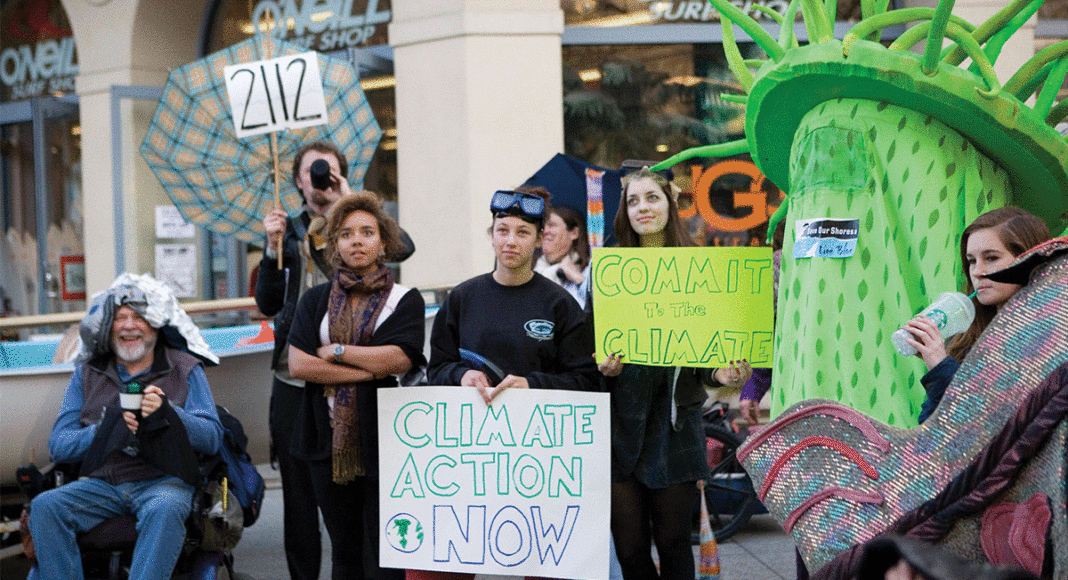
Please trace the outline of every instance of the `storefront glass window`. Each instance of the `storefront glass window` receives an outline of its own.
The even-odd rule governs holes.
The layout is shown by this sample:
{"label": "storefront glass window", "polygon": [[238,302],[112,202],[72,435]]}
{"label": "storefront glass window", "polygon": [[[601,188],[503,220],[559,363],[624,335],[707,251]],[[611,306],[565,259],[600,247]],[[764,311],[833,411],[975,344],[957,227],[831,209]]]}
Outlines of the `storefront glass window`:
{"label": "storefront glass window", "polygon": [[[694,24],[719,22],[719,12],[706,0],[612,0],[601,2],[594,0],[561,0],[561,6],[565,13],[565,23],[570,26],[596,26],[603,27],[668,24]],[[789,5],[789,0],[746,0],[733,3],[755,18],[772,22],[771,18],[755,7],[760,6],[783,14]],[[858,20],[861,15],[861,0],[838,0],[837,5],[837,20]]]}
{"label": "storefront glass window", "polygon": [[0,280],[0,316],[70,311],[84,308],[84,279],[82,230],[80,125],[76,100],[72,95],[78,67],[71,27],[59,0],[4,2],[0,9],[0,131],[0,269],[5,273]]}
{"label": "storefront glass window", "polygon": [[[663,44],[653,45],[563,46],[565,138],[566,153],[601,167],[618,168],[627,159],[658,161],[687,148],[724,142],[744,137],[744,107],[722,99],[723,94],[744,94],[728,67],[720,44]],[[746,155],[732,160],[695,160],[684,168],[677,166],[675,180],[684,193],[680,198],[680,208],[697,243],[711,245],[763,245],[768,217],[781,204],[782,193],[761,175]],[[762,54],[753,44],[741,45],[744,57],[761,58]],[[753,196],[736,197],[740,194],[759,193],[760,202],[752,202]]]}
{"label": "storefront glass window", "polygon": [[45,95],[58,96],[74,92],[74,83],[78,68],[74,39],[70,24],[59,0],[17,0],[2,3],[0,10],[0,69],[0,102],[7,102]]}
{"label": "storefront glass window", "polygon": [[[0,125],[0,174],[2,178],[2,238],[0,242],[0,266],[4,273],[0,287],[0,309],[11,315],[76,311],[84,308],[84,270],[83,266],[80,129],[76,107],[65,103],[38,102],[38,114],[25,121]],[[39,184],[43,187],[43,198],[38,201],[37,188]],[[41,126],[35,132],[35,122]]]}

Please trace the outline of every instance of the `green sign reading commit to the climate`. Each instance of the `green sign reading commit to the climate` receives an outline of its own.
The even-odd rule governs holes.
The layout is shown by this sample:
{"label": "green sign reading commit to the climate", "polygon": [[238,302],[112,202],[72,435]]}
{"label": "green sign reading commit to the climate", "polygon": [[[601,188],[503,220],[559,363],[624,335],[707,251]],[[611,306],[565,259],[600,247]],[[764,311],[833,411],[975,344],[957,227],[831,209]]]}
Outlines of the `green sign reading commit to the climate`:
{"label": "green sign reading commit to the climate", "polygon": [[746,359],[755,367],[770,367],[772,362],[773,320],[773,262],[770,248],[698,248],[597,248],[593,249],[592,290],[598,363],[610,353],[623,352],[625,362],[661,366],[721,367],[733,360]]}

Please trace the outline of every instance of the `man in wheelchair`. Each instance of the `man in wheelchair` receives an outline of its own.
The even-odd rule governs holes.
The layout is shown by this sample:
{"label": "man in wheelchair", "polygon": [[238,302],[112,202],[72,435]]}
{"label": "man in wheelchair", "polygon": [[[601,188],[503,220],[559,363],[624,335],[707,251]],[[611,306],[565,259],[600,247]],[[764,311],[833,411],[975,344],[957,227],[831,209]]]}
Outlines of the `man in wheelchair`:
{"label": "man in wheelchair", "polygon": [[169,579],[185,540],[185,522],[190,513],[194,490],[203,481],[196,454],[215,455],[224,435],[201,363],[219,362],[169,290],[148,276],[121,275],[109,289],[95,296],[80,329],[84,353],[76,364],[48,443],[53,462],[82,463],[78,480],[37,495],[32,501],[29,524],[38,563],[30,578],[61,580],[84,578],[77,536],[106,520],[128,514],[136,518],[137,537],[129,579]]}

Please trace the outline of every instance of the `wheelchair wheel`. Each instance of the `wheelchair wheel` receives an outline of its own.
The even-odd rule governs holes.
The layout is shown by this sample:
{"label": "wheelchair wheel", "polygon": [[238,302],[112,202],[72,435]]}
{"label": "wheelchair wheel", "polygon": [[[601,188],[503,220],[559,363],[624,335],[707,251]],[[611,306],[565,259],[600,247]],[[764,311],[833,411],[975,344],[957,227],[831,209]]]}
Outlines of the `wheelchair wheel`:
{"label": "wheelchair wheel", "polygon": [[750,478],[737,460],[735,452],[742,443],[742,439],[734,433],[715,426],[706,426],[705,433],[707,437],[723,444],[722,457],[719,462],[711,467],[711,479],[705,484],[705,493],[711,526],[717,542],[725,541],[742,528],[758,508],[760,504]]}

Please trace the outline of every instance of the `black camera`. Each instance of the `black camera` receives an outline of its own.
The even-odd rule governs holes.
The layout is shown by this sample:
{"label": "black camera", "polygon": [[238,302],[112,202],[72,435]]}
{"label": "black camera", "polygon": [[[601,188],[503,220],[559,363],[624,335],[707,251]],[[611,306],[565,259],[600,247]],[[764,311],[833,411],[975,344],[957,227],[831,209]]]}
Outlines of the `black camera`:
{"label": "black camera", "polygon": [[329,163],[323,159],[316,159],[310,166],[309,171],[311,184],[315,189],[322,190],[327,190],[332,186],[331,171]]}

